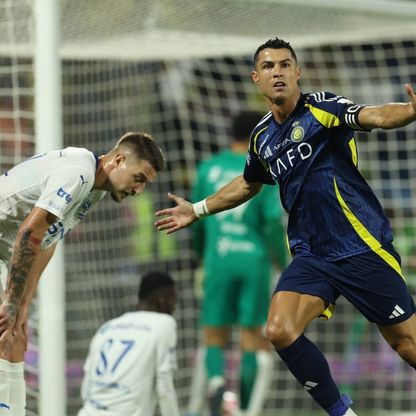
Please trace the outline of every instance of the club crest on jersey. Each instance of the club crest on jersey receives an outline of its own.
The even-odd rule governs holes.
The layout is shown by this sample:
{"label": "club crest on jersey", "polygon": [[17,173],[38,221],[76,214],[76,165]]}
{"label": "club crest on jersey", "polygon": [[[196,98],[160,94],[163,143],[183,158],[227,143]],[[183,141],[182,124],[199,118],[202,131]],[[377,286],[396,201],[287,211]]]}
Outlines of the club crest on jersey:
{"label": "club crest on jersey", "polygon": [[294,142],[299,142],[303,140],[304,136],[304,130],[302,126],[298,125],[298,123],[295,123],[292,125],[294,128],[291,133],[291,140]]}

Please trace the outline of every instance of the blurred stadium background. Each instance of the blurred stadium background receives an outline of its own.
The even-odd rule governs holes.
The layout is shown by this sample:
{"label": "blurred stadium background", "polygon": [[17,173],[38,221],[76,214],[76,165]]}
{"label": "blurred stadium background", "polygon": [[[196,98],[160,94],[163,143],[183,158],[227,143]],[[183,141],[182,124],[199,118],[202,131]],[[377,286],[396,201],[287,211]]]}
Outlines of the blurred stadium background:
{"label": "blurred stadium background", "polygon": [[[403,84],[409,81],[416,88],[416,3],[412,0],[350,0],[343,5],[329,0],[156,0],[60,0],[63,124],[64,144],[86,147],[98,153],[107,151],[121,134],[130,130],[150,131],[167,154],[168,167],[140,198],[118,206],[108,199],[89,215],[87,221],[69,235],[65,243],[66,349],[67,415],[75,415],[80,405],[79,390],[83,363],[90,338],[103,321],[123,312],[135,303],[139,274],[154,267],[168,269],[179,282],[179,304],[176,312],[179,334],[179,367],[176,383],[181,406],[185,409],[188,398],[192,362],[197,342],[198,303],[193,288],[195,258],[191,249],[188,229],[168,237],[153,231],[153,212],[168,204],[166,195],[169,190],[187,198],[196,163],[226,146],[230,116],[245,108],[267,111],[250,79],[251,57],[257,46],[271,37],[278,36],[290,41],[297,52],[303,71],[301,86],[304,91],[334,91],[361,103],[377,104],[406,100]],[[341,300],[330,323],[313,322],[307,334],[327,353],[336,380],[352,395],[358,410],[390,414],[416,409],[416,374],[398,359],[381,340],[374,328],[363,321],[350,305]],[[34,54],[35,0],[0,0],[0,162],[2,171],[33,153],[35,140]],[[411,292],[416,293],[416,128],[414,123],[406,128],[358,135],[360,166],[391,218]],[[276,358],[275,375],[265,414],[310,415],[318,410]],[[27,356],[28,414],[39,415],[38,309],[35,303],[31,319],[31,340]],[[238,365],[238,354],[231,354],[227,360],[231,381]]]}

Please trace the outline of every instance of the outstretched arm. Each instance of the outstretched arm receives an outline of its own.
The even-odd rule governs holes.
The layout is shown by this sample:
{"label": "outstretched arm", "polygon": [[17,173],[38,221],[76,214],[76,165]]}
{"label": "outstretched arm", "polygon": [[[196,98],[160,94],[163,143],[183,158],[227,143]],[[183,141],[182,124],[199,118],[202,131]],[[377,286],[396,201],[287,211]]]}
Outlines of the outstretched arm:
{"label": "outstretched arm", "polygon": [[416,95],[410,84],[405,84],[405,88],[410,100],[408,103],[390,103],[378,106],[368,106],[362,109],[359,115],[359,121],[362,127],[370,130],[374,128],[391,129],[405,126],[416,120]]}
{"label": "outstretched arm", "polygon": [[[213,214],[233,208],[247,201],[256,195],[260,190],[263,184],[257,183],[246,182],[242,175],[237,177],[222,188],[217,192],[206,199],[206,207],[209,214]],[[167,234],[171,233],[187,226],[196,221],[198,217],[195,212],[193,204],[173,194],[168,194],[169,198],[178,204],[175,207],[166,209],[156,212],[155,216],[165,216],[165,218],[156,221],[155,225],[159,231],[166,230]]]}

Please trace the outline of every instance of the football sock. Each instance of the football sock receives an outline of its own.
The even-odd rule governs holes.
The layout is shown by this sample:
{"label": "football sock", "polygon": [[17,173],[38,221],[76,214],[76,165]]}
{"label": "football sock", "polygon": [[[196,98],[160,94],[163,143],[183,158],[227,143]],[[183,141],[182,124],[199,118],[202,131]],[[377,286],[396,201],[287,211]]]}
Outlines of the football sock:
{"label": "football sock", "polygon": [[273,365],[274,355],[267,351],[260,350],[256,353],[257,369],[257,373],[254,385],[251,394],[246,414],[249,416],[257,416],[262,414],[264,403],[268,393],[272,379],[273,373]]}
{"label": "football sock", "polygon": [[240,395],[241,409],[245,410],[248,406],[249,401],[255,381],[257,374],[257,367],[256,352],[249,351],[245,351],[242,355],[241,361],[240,374]]}
{"label": "football sock", "polygon": [[[340,399],[340,393],[331,375],[328,363],[321,351],[306,336],[302,334],[297,340],[287,347],[281,350],[277,350],[278,355],[282,358],[288,368],[295,377],[321,407],[327,411],[330,416],[338,416],[338,413],[329,413],[330,407]],[[344,414],[349,406],[344,407]]]}
{"label": "football sock", "polygon": [[206,348],[205,364],[207,372],[207,376],[209,380],[210,379],[216,376],[220,376],[223,377],[224,373],[224,349],[220,347],[214,346],[210,346]]}

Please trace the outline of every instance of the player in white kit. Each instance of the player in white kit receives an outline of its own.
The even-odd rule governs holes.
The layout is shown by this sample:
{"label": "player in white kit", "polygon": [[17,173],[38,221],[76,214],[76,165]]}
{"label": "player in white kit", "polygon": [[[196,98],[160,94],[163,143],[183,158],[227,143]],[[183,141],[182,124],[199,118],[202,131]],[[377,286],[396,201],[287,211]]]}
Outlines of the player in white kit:
{"label": "player in white kit", "polygon": [[176,323],[172,315],[176,298],[174,282],[169,275],[161,272],[151,272],[143,277],[138,295],[139,299],[137,311],[127,313],[103,324],[92,339],[84,368],[85,374],[82,387],[83,408],[79,411],[78,416],[153,416],[157,402],[162,416],[179,416],[178,404],[173,382],[173,375],[176,368]]}
{"label": "player in white kit", "polygon": [[25,386],[23,374],[23,361],[27,342],[26,335],[26,324],[29,307],[39,279],[43,271],[53,254],[56,243],[84,218],[86,212],[109,192],[114,201],[119,202],[127,196],[140,194],[148,182],[154,180],[158,171],[164,167],[164,158],[162,152],[149,134],[130,132],[121,137],[114,148],[105,155],[96,156],[87,149],[70,147],[34,156],[22,162],[0,176],[0,415],[20,416],[25,414]]}

